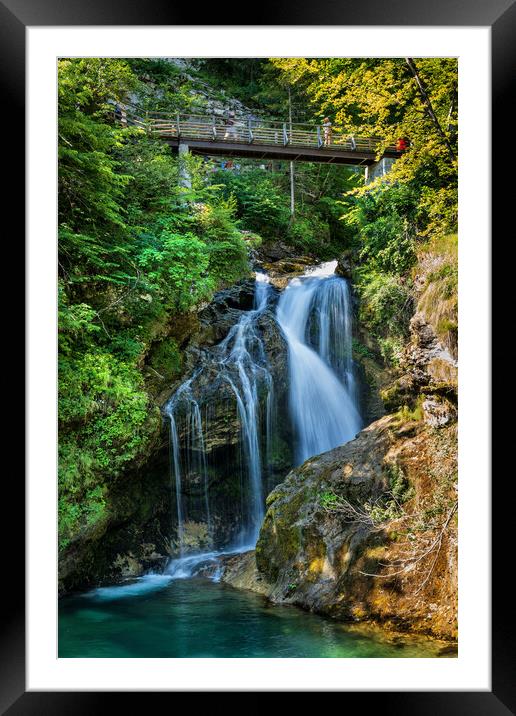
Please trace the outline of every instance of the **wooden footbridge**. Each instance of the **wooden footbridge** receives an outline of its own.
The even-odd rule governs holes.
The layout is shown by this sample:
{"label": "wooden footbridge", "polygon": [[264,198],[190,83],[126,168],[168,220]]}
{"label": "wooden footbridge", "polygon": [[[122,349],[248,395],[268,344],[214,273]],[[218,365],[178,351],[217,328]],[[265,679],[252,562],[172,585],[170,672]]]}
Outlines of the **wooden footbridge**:
{"label": "wooden footbridge", "polygon": [[[211,115],[172,114],[152,112],[143,112],[133,108],[117,112],[117,117],[123,124],[139,127],[167,142],[173,148],[207,156],[217,156],[319,162],[365,166],[373,166],[378,160],[378,153],[383,141],[379,138],[347,135],[333,127],[331,134],[325,136],[324,129],[319,125],[269,121],[254,117],[233,119],[234,124],[228,124],[228,118]],[[390,159],[397,159],[401,153],[393,146],[388,146],[381,151],[381,156]]]}

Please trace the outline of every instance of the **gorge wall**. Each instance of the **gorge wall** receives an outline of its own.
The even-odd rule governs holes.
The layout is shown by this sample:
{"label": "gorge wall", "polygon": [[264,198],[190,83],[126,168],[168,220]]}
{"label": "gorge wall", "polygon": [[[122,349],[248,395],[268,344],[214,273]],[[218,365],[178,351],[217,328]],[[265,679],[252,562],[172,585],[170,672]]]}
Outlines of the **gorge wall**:
{"label": "gorge wall", "polygon": [[[289,408],[288,344],[276,317],[278,301],[288,282],[306,270],[309,259],[300,257],[265,263],[269,273],[268,300],[254,318],[265,364],[274,388],[274,442],[267,444],[266,414],[261,410],[260,452],[267,457],[263,489],[268,498],[256,550],[223,559],[222,580],[233,586],[260,592],[274,602],[291,604],[342,620],[372,620],[397,629],[428,633],[441,638],[457,638],[457,561],[456,346],[451,339],[444,346],[424,309],[428,283],[422,277],[409,339],[396,377],[371,352],[356,355],[359,401],[367,426],[353,441],[309,459],[296,468]],[[151,379],[156,398],[164,407],[164,421],[150,458],[112,484],[113,517],[103,530],[88,536],[69,549],[61,573],[63,591],[163,569],[171,557],[222,548],[236,541],[242,528],[243,430],[230,381],[220,379],[221,345],[256,307],[256,283],[250,279],[220,292],[184,326],[174,327],[176,336],[183,331],[184,374],[166,387],[165,377]],[[179,443],[187,447],[177,454],[183,466],[179,510],[167,413],[170,397],[186,384],[189,394],[177,426]],[[207,427],[197,445],[194,403]],[[355,326],[355,334],[374,348],[374,342],[363,326]],[[195,377],[194,392],[187,376]]]}

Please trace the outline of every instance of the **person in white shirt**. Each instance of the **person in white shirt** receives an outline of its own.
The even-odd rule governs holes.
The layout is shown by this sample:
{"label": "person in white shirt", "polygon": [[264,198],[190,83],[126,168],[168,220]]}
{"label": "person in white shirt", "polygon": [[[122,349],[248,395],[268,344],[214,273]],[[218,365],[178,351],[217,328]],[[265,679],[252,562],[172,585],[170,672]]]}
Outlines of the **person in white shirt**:
{"label": "person in white shirt", "polygon": [[236,140],[237,136],[235,114],[234,112],[229,112],[228,116],[225,123],[226,131],[224,137],[225,140]]}
{"label": "person in white shirt", "polygon": [[323,130],[324,142],[324,146],[328,146],[331,144],[332,134],[332,125],[329,118],[325,117],[322,124]]}

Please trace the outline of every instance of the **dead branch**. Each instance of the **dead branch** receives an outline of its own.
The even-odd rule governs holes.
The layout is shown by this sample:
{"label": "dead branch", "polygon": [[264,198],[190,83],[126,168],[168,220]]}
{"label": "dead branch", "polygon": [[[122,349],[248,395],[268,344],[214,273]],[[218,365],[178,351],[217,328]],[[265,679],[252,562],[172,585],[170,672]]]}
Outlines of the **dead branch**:
{"label": "dead branch", "polygon": [[395,568],[395,571],[390,571],[387,573],[369,573],[360,571],[364,576],[368,576],[386,579],[402,575],[414,570],[415,566],[431,554],[435,553],[431,564],[422,582],[415,593],[418,594],[428,582],[437,562],[438,557],[442,546],[442,542],[451,520],[458,509],[458,501],[456,501],[449,511],[443,524],[438,527],[429,527],[428,532],[438,528],[438,534],[431,542],[429,546],[423,549],[419,548],[420,541],[411,544],[412,549],[411,553],[385,564],[379,564],[388,568]]}

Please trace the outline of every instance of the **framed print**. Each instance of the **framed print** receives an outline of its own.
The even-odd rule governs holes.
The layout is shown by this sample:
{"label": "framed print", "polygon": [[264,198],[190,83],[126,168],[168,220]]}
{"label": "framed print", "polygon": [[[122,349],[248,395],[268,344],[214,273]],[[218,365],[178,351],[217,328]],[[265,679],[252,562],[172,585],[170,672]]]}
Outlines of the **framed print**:
{"label": "framed print", "polygon": [[[101,712],[127,692],[214,691],[340,691],[397,713],[516,713],[508,635],[499,591],[490,592],[506,570],[499,525],[509,523],[509,486],[491,483],[490,291],[491,219],[507,213],[511,156],[501,122],[511,91],[516,10],[510,1],[451,9],[445,3],[389,8],[372,1],[357,8],[276,6],[272,23],[262,9],[252,25],[223,24],[210,7],[202,24],[190,24],[187,14],[157,2],[148,7],[39,3],[5,0],[0,5],[3,86],[13,158],[6,204],[27,217],[27,488],[12,478],[6,505],[26,506],[25,541],[19,518],[8,540],[26,544],[26,566],[13,554],[2,659],[2,707],[7,714]],[[26,147],[26,214],[21,200],[22,147]]]}

